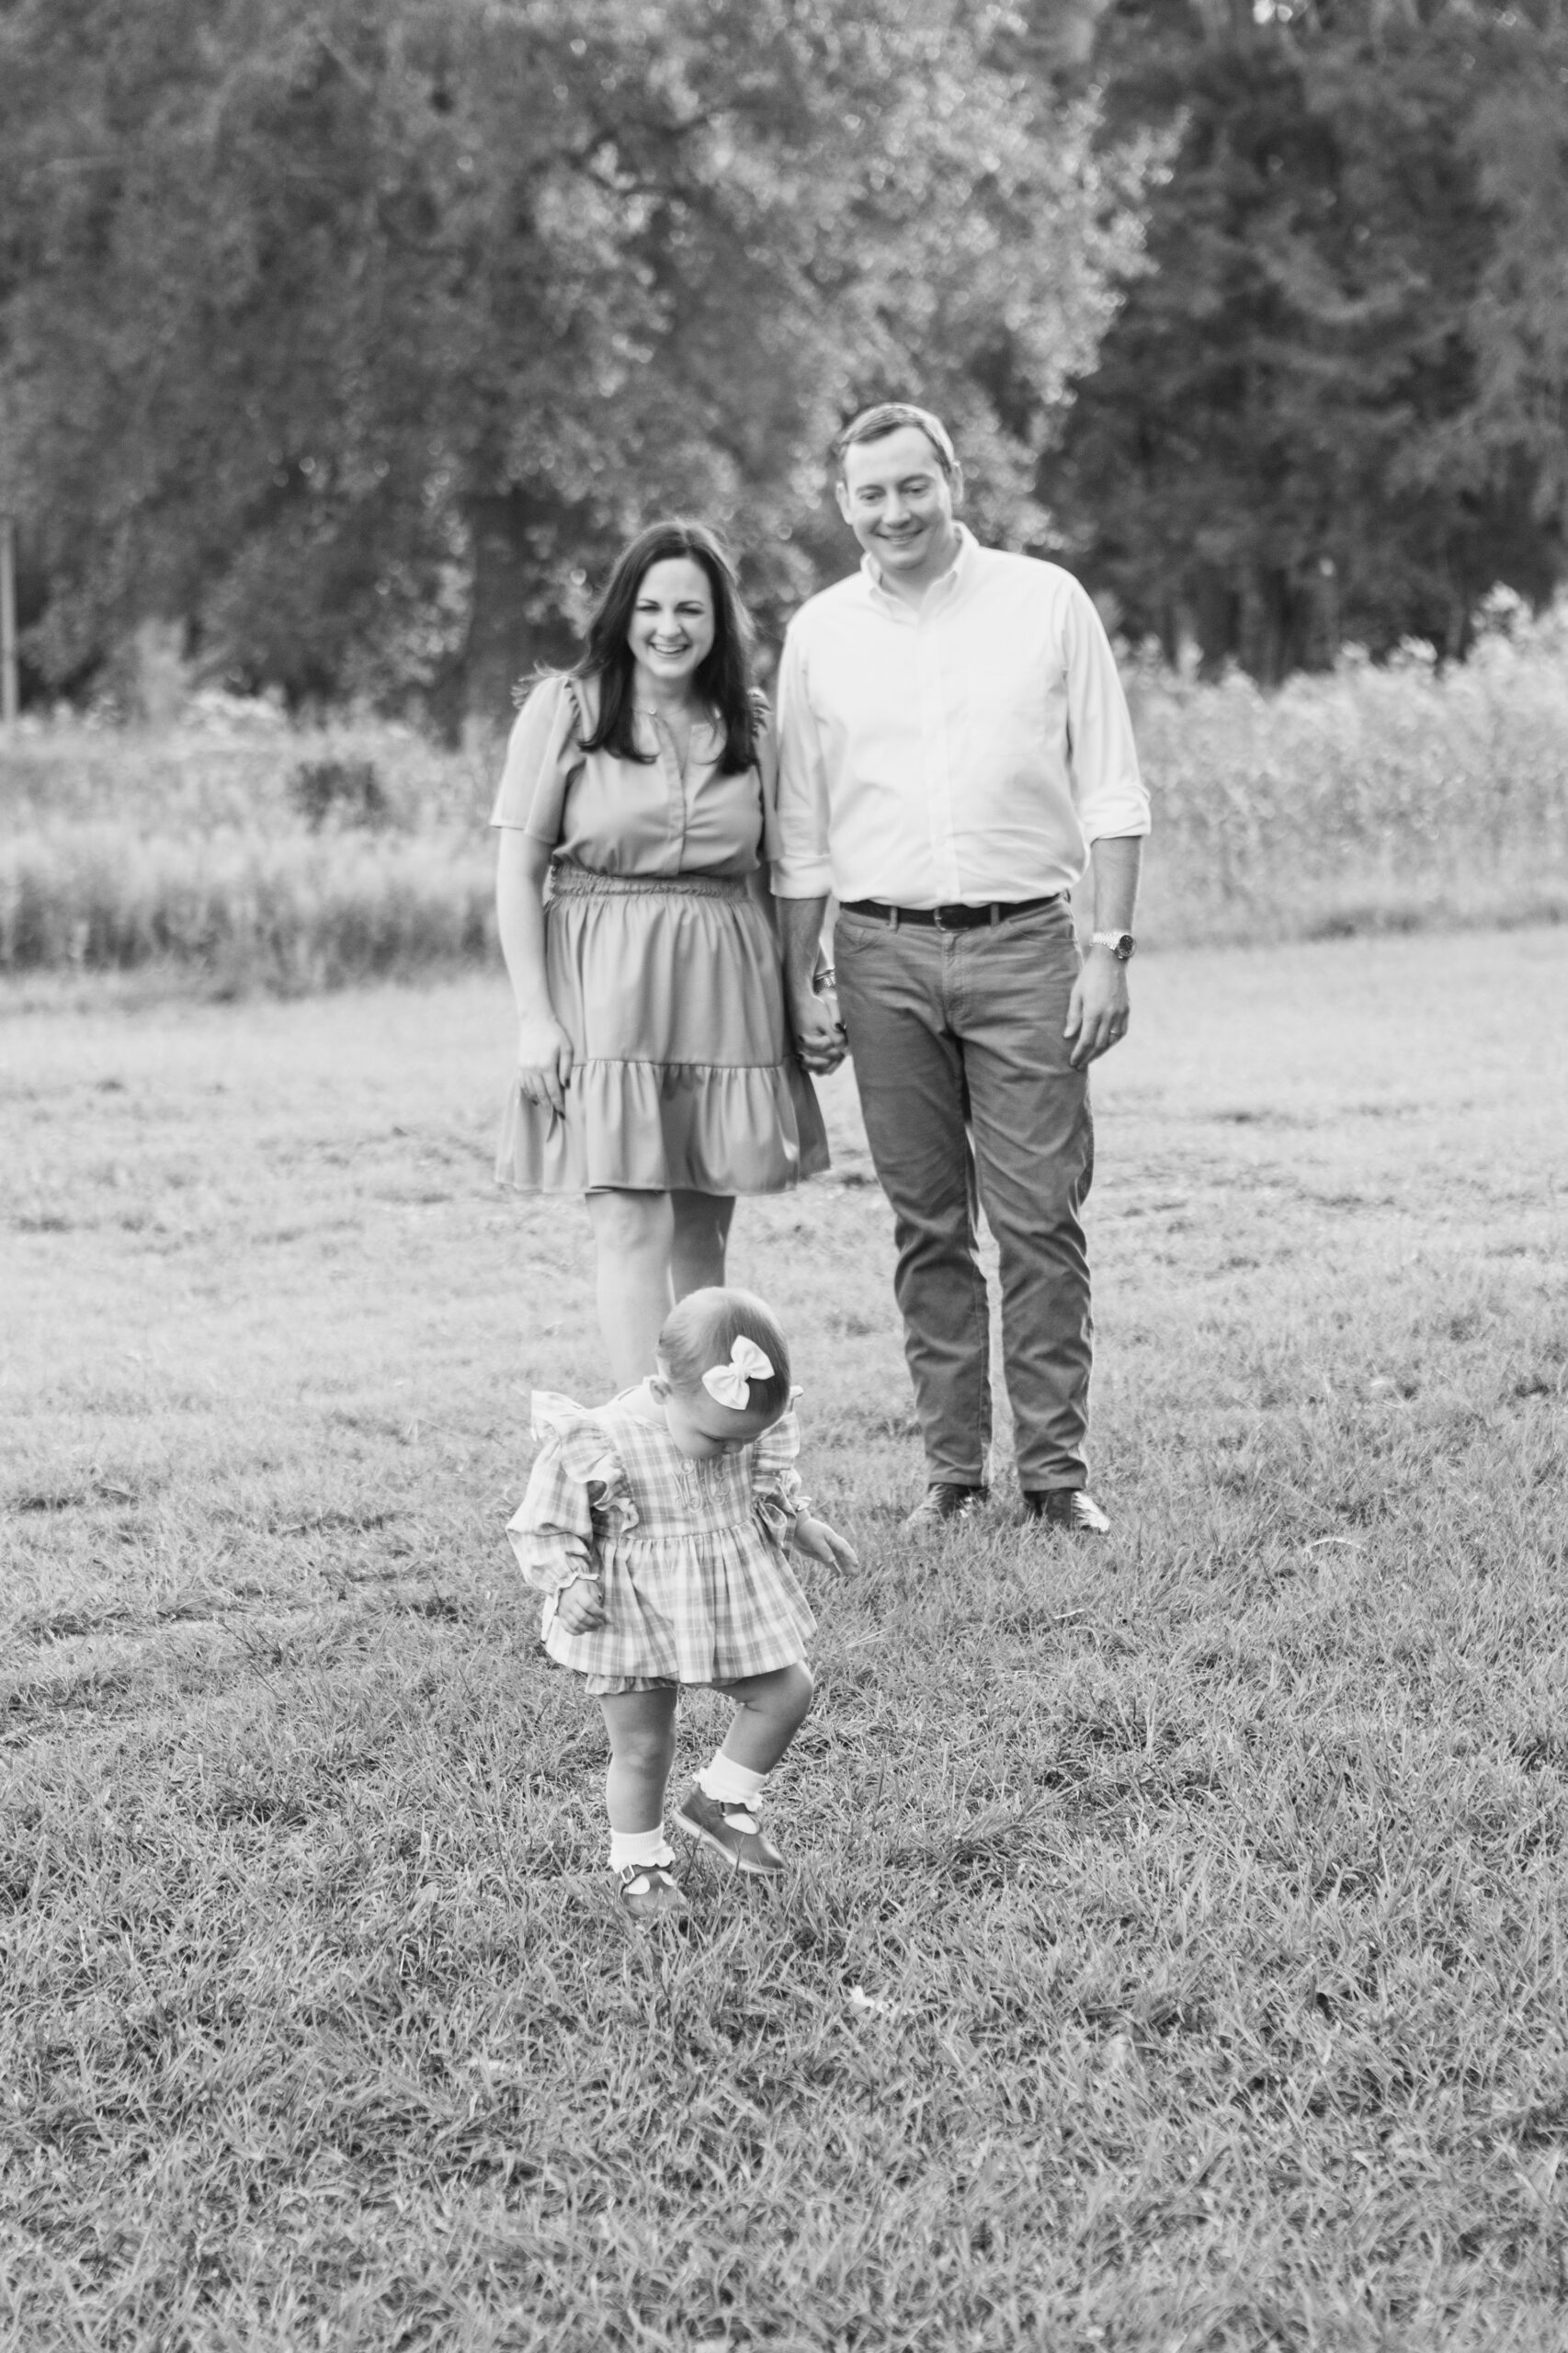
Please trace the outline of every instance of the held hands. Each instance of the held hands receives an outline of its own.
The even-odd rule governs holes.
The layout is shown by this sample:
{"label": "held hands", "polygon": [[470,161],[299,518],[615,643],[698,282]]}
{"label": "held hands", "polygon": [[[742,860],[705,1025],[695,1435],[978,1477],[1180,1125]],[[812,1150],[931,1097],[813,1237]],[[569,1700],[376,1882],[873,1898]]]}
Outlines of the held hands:
{"label": "held hands", "polygon": [[524,1100],[549,1104],[558,1113],[564,1113],[564,1091],[569,1080],[574,1053],[571,1042],[552,1016],[521,1017],[518,1027],[517,1055],[519,1082]]}
{"label": "held hands", "polygon": [[1063,1037],[1074,1041],[1069,1056],[1074,1068],[1085,1068],[1125,1037],[1130,1020],[1130,1000],[1125,968],[1113,953],[1104,948],[1091,948],[1072,991]]}
{"label": "held hands", "polygon": [[835,995],[830,987],[819,992],[814,989],[792,993],[790,1009],[796,1053],[806,1070],[815,1075],[826,1075],[844,1061],[847,1048]]}
{"label": "held hands", "polygon": [[858,1568],[858,1556],[851,1545],[826,1522],[802,1513],[796,1518],[792,1538],[793,1546],[826,1567],[846,1571]]}
{"label": "held hands", "polygon": [[568,1632],[577,1634],[592,1631],[604,1624],[606,1616],[602,1584],[597,1575],[578,1577],[558,1591],[555,1615]]}

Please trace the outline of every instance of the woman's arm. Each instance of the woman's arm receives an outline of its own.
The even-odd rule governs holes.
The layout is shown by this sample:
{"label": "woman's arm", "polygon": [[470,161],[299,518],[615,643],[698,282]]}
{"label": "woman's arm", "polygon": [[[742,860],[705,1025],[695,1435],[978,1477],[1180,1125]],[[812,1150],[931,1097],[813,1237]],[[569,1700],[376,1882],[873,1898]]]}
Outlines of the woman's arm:
{"label": "woman's arm", "polygon": [[521,1087],[526,1098],[549,1104],[562,1113],[573,1061],[573,1045],[553,1015],[546,968],[543,885],[552,854],[551,845],[511,826],[499,829],[496,899],[498,933],[517,1008],[518,1026],[517,1057]]}

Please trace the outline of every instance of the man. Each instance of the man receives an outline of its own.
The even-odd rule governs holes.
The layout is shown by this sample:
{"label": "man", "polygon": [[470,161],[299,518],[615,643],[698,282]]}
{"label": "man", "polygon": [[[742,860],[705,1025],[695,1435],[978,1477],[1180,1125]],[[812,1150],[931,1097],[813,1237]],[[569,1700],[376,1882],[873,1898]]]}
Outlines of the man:
{"label": "man", "polygon": [[[1124,698],[1103,628],[1085,592],[1059,566],[982,547],[955,517],[962,478],[946,429],[922,408],[886,403],[858,416],[836,442],[838,506],[865,552],[858,574],[808,600],[788,631],[779,684],[781,858],[774,867],[797,1040],[808,1067],[829,1069],[842,1051],[832,1011],[811,980],[829,889],[840,902],[835,940],[838,996],[874,1164],[896,1214],[897,1294],[927,1461],[927,1493],[906,1524],[916,1532],[965,1518],[985,1499],[991,1427],[988,1302],[975,1247],[977,1196],[1000,1249],[1004,1363],[1026,1516],[1100,1535],[1110,1524],[1089,1493],[1085,1448],[1091,1347],[1089,1274],[1080,1213],[1093,1171],[1087,1066],[1126,1034],[1131,930],[1147,807]],[[1067,896],[1093,863],[1095,944],[1080,961]]]}

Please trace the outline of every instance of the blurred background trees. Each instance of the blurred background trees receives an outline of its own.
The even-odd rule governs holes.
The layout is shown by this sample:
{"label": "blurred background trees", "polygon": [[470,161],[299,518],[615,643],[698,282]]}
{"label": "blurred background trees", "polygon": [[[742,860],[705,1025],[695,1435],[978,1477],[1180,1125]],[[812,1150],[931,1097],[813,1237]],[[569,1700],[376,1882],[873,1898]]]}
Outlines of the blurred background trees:
{"label": "blurred background trees", "polygon": [[1148,191],[1148,271],[1132,284],[1041,474],[1042,493],[1068,522],[1076,558],[1136,634],[1195,638],[1210,670],[1233,657],[1264,682],[1329,663],[1346,638],[1383,654],[1409,636],[1462,656],[1483,597],[1499,582],[1540,604],[1563,574],[1568,428],[1568,24],[1555,0],[1113,0],[1099,15],[1087,65],[1102,86],[1108,132],[1165,128],[1175,141],[1166,172]]}
{"label": "blurred background trees", "polygon": [[445,711],[503,708],[518,670],[567,648],[584,589],[618,540],[651,511],[693,508],[730,527],[763,608],[775,616],[817,582],[822,445],[857,402],[915,383],[948,408],[975,457],[992,529],[1033,529],[1032,472],[1068,370],[1086,363],[1109,308],[1108,275],[1136,246],[1119,161],[1091,152],[1092,108],[1027,88],[984,53],[989,17],[885,0],[166,0],[155,12],[92,0],[24,0],[0,18],[5,128],[4,394],[18,446],[14,487],[34,568],[30,662],[54,686],[88,674],[118,633],[151,612],[184,628],[193,653],[244,682],[301,697],[421,695]]}
{"label": "blurred background trees", "polygon": [[944,409],[967,453],[983,536],[1065,556],[1139,633],[1270,678],[1327,661],[1346,635],[1381,651],[1415,633],[1461,654],[1478,600],[1498,580],[1541,599],[1563,569],[1567,39],[1557,1],[1034,0],[1019,7],[893,0],[9,0],[0,10],[0,497],[19,517],[27,684],[34,694],[87,690],[137,631],[155,628],[208,675],[289,698],[500,717],[518,673],[569,650],[585,597],[618,540],[653,511],[692,508],[730,529],[766,628],[849,559],[824,495],[824,445],[864,400],[903,392]]}

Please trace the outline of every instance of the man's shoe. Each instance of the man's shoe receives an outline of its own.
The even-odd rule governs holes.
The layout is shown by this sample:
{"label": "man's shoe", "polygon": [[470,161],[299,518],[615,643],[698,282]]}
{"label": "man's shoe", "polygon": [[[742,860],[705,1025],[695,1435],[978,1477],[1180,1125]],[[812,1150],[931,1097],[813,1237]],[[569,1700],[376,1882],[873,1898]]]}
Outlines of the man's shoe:
{"label": "man's shoe", "polygon": [[948,1525],[960,1525],[975,1518],[988,1499],[989,1490],[983,1486],[940,1481],[930,1483],[922,1500],[909,1514],[903,1524],[904,1533],[918,1537]]}
{"label": "man's shoe", "polygon": [[619,1901],[623,1910],[632,1918],[641,1922],[665,1917],[679,1921],[687,1915],[689,1907],[668,1866],[631,1864],[622,1868],[617,1875]]}
{"label": "man's shoe", "polygon": [[695,1780],[674,1812],[673,1822],[710,1847],[742,1875],[777,1878],[786,1869],[783,1857],[762,1834],[756,1815],[741,1803],[725,1804],[708,1796]]}
{"label": "man's shoe", "polygon": [[1022,1498],[1026,1521],[1040,1521],[1075,1534],[1105,1535],[1111,1529],[1108,1518],[1085,1489],[1065,1487],[1040,1491],[1024,1491]]}

